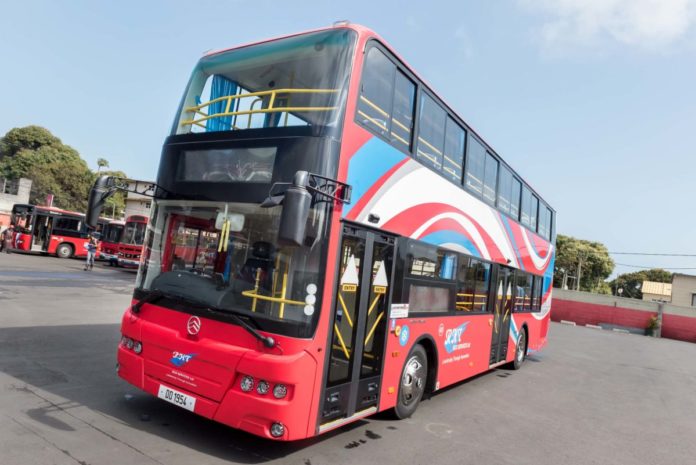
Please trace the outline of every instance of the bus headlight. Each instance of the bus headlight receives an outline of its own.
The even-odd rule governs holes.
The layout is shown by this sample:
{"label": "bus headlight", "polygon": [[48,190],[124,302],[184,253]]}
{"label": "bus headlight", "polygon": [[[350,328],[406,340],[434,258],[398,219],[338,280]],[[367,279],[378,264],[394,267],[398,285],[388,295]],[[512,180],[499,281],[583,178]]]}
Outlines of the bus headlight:
{"label": "bus headlight", "polygon": [[250,392],[253,389],[254,385],[254,381],[253,377],[247,375],[243,377],[240,383],[240,387],[242,391],[246,392]]}
{"label": "bus headlight", "polygon": [[270,386],[268,382],[263,380],[260,380],[257,386],[257,390],[258,394],[264,395],[268,393],[269,391]]}
{"label": "bus headlight", "polygon": [[135,341],[133,345],[133,350],[136,354],[140,354],[142,351],[142,343],[138,341]]}
{"label": "bus headlight", "polygon": [[126,340],[125,345],[127,349],[132,350],[134,346],[134,342],[133,339],[129,338],[126,338]]}
{"label": "bus headlight", "polygon": [[278,384],[274,386],[273,392],[274,396],[278,399],[281,399],[287,396],[287,387],[283,384]]}

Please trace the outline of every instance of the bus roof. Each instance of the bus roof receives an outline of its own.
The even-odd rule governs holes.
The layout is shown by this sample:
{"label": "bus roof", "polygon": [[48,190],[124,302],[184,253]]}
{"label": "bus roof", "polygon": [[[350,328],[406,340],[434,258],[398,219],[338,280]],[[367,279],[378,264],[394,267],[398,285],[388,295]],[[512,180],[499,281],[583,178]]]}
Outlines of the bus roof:
{"label": "bus roof", "polygon": [[350,29],[356,32],[361,38],[377,40],[405,66],[450,112],[466,124],[467,128],[480,140],[486,145],[488,149],[492,152],[526,184],[537,197],[541,200],[555,213],[555,211],[523,177],[519,175],[515,169],[507,163],[485,138],[484,138],[456,111],[447,103],[447,100],[434,90],[433,86],[425,79],[385,40],[378,33],[367,27],[347,21],[339,21],[335,25],[303,31],[301,32],[274,37],[227,48],[209,51],[203,54],[204,57],[210,56],[230,51],[274,41],[287,38],[313,33],[337,29]]}

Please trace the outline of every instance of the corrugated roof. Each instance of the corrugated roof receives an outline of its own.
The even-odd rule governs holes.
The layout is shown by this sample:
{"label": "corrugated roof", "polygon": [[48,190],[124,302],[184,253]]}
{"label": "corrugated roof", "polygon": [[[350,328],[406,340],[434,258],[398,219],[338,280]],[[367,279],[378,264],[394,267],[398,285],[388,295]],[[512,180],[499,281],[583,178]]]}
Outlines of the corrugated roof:
{"label": "corrugated roof", "polygon": [[671,296],[672,292],[672,283],[666,283],[647,281],[643,281],[641,291],[645,294],[652,294],[666,296]]}

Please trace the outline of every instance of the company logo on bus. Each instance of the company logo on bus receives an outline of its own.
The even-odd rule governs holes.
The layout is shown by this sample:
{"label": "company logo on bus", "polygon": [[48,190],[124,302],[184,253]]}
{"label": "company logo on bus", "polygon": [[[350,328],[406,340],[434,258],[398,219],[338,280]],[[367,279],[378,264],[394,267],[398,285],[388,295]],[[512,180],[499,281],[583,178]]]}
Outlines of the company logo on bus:
{"label": "company logo on bus", "polygon": [[459,326],[451,329],[447,329],[445,333],[445,340],[444,345],[447,353],[451,353],[456,350],[469,348],[471,343],[461,343],[461,339],[467,327],[468,321]]}
{"label": "company logo on bus", "polygon": [[201,326],[201,322],[199,318],[195,316],[191,316],[193,317],[190,317],[187,323],[187,330],[189,335],[196,335],[199,333]]}
{"label": "company logo on bus", "polygon": [[187,364],[196,354],[188,354],[180,353],[175,351],[172,353],[172,357],[169,362],[178,367],[181,367]]}

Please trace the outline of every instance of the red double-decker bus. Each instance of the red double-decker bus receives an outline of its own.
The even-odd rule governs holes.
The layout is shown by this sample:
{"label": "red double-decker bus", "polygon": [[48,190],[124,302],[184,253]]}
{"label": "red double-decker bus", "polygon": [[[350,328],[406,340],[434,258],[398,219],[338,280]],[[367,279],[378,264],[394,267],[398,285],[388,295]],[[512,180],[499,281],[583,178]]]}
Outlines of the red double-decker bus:
{"label": "red double-decker bus", "polygon": [[140,262],[143,244],[148,221],[147,217],[140,215],[131,215],[126,219],[125,226],[121,240],[118,246],[118,265],[127,268],[137,268]]}
{"label": "red double-decker bus", "polygon": [[108,262],[112,266],[118,265],[118,249],[125,225],[124,221],[116,220],[110,220],[104,227],[102,231],[100,249],[100,258]]}
{"label": "red double-decker bus", "polygon": [[[60,258],[83,257],[87,255],[88,232],[84,222],[84,214],[52,207],[26,204],[14,204],[12,211],[11,221],[15,228],[13,247],[19,251],[44,253],[56,256]],[[100,218],[95,224],[96,232],[101,232],[107,221]]]}
{"label": "red double-decker bus", "polygon": [[[327,28],[204,55],[194,71],[162,154],[142,262],[131,307],[124,314],[118,351],[118,376],[148,393],[200,415],[269,439],[294,440],[313,436],[389,408],[401,419],[412,415],[424,395],[504,364],[518,369],[529,352],[540,350],[547,341],[553,264],[554,210],[372,30],[346,23]],[[90,197],[90,218],[98,216],[100,203],[114,186],[108,178],[99,178]]]}

